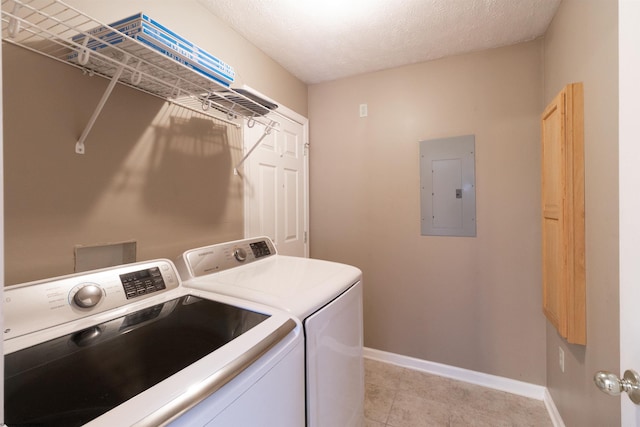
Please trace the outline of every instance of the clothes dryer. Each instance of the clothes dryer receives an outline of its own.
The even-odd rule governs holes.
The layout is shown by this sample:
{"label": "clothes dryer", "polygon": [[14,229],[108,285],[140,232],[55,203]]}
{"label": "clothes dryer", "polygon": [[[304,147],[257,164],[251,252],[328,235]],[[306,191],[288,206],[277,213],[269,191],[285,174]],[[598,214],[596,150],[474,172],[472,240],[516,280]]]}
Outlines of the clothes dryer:
{"label": "clothes dryer", "polygon": [[308,427],[359,426],[364,424],[363,320],[362,311],[362,272],[354,266],[321,260],[279,255],[272,241],[267,237],[258,237],[212,245],[186,251],[175,263],[186,287],[209,291],[265,304],[288,312],[302,321],[305,336],[306,378],[306,415]]}

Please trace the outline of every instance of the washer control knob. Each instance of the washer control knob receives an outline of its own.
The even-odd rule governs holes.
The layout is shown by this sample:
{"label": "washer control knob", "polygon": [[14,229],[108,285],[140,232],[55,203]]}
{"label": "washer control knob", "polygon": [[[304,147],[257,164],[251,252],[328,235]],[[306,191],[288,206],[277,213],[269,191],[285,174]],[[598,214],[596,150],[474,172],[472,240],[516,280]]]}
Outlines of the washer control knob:
{"label": "washer control knob", "polygon": [[102,289],[98,286],[94,284],[86,284],[79,289],[73,296],[73,302],[78,306],[82,308],[89,308],[93,307],[98,304],[101,299],[103,295]]}
{"label": "washer control knob", "polygon": [[247,258],[247,254],[245,250],[242,248],[236,248],[233,253],[234,256],[236,260],[240,262],[244,262]]}

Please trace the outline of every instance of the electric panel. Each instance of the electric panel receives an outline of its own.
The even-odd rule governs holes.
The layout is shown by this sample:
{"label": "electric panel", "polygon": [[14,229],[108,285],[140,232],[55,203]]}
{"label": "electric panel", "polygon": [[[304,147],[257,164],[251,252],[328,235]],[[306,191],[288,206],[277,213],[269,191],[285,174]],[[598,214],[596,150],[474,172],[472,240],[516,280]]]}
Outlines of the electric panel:
{"label": "electric panel", "polygon": [[475,154],[475,135],[461,136],[420,141],[421,229],[421,234],[427,236],[457,236],[476,237]]}

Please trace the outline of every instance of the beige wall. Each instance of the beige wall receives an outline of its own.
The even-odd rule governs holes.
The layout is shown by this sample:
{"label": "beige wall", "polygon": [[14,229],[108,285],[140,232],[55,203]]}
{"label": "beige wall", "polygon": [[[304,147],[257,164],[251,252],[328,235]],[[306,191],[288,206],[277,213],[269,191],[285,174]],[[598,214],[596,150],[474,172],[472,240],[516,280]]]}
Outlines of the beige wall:
{"label": "beige wall", "polygon": [[[542,41],[439,60],[310,86],[309,103],[311,154],[311,256],[354,264],[363,270],[365,287],[365,346],[534,383],[545,384],[545,321],[541,312],[540,263],[540,178],[539,115],[542,109]],[[420,236],[419,140],[469,134],[476,135],[477,238]],[[370,116],[360,119],[358,105],[367,102]]]}
{"label": "beige wall", "polygon": [[[614,426],[620,423],[620,400],[598,392],[592,381],[593,374],[600,369],[620,373],[619,358],[618,187],[618,31],[617,2],[605,0],[564,0],[545,37],[544,98],[547,103],[566,83],[584,81],[585,97],[585,165],[587,300],[587,347],[566,344],[552,327],[547,326],[547,386],[567,426]],[[559,346],[565,350],[565,373],[560,372],[558,361]]]}
{"label": "beige wall", "polygon": [[[219,123],[123,86],[117,86],[87,140],[85,156],[75,155],[74,145],[108,84],[105,79],[83,75],[80,70],[6,44],[3,50],[6,284],[11,284],[73,272],[74,246],[133,240],[138,242],[138,259],[176,256],[186,249],[205,244],[241,238],[243,234],[243,192],[241,179],[232,173],[233,165],[241,156],[241,133],[237,128]],[[241,84],[247,84],[304,115],[307,111],[307,87],[216,19],[195,0],[176,2],[134,1],[97,2],[88,0],[71,0],[71,4],[106,23],[142,10],[233,65],[239,74]]]}

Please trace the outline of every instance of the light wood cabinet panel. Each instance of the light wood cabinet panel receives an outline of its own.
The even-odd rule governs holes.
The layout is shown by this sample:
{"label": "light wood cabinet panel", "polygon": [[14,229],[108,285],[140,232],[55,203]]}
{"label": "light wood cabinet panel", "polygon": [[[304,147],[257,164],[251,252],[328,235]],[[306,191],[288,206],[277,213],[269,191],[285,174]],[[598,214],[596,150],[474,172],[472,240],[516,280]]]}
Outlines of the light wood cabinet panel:
{"label": "light wood cabinet panel", "polygon": [[584,205],[584,148],[583,87],[582,83],[574,83],[565,87],[546,108],[542,116],[542,235],[543,285],[543,311],[547,318],[568,342],[578,344],[586,344],[585,214]]}

